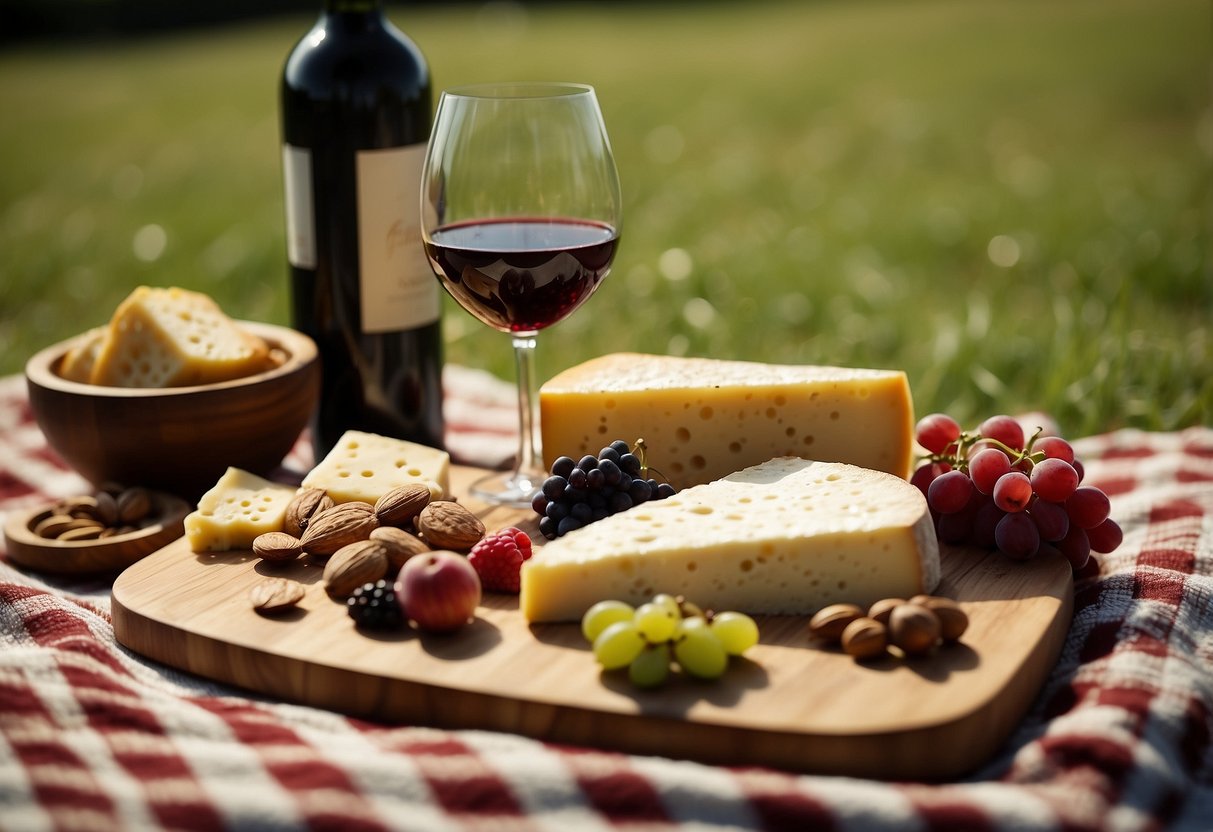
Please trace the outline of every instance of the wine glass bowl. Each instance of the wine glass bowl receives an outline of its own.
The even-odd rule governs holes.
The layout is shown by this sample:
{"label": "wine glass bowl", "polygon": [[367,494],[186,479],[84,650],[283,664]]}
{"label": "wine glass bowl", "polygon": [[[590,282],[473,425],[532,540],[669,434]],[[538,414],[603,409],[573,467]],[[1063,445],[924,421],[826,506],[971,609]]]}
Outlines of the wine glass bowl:
{"label": "wine glass bowl", "polygon": [[489,502],[526,506],[542,479],[534,420],[532,369],[536,333],[561,321],[587,301],[608,273],[618,245],[621,210],[620,185],[594,88],[578,84],[530,83],[480,85],[443,91],[438,107],[422,174],[421,212],[423,245],[437,278],[459,305],[488,326],[513,336],[519,384],[520,446],[513,471],[475,483],[473,493]]}
{"label": "wine glass bowl", "polygon": [[441,271],[443,285],[463,308],[487,325],[506,333],[536,332],[562,320],[589,298],[610,268],[618,238],[614,229],[604,224],[553,218],[545,219],[492,220],[480,223],[449,226],[436,230],[425,246],[431,262]]}

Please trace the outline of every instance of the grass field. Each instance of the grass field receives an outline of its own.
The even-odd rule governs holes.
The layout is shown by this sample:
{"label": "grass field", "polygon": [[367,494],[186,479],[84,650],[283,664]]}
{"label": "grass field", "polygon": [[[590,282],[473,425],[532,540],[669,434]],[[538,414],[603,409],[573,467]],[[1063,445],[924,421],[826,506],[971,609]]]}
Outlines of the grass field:
{"label": "grass field", "polygon": [[[1203,0],[1108,0],[743,3],[447,6],[391,14],[428,52],[437,87],[491,79],[567,79],[597,85],[626,193],[623,241],[613,274],[584,310],[541,336],[540,377],[604,351],[635,350],[779,361],[905,368],[920,412],[945,409],[968,423],[998,411],[1045,410],[1074,437],[1127,425],[1159,430],[1213,422],[1213,116],[1210,112],[1210,8]],[[134,41],[18,48],[0,55],[0,373],[16,373],[35,349],[101,322],[138,283],[187,286],[209,292],[234,316],[286,323],[287,305],[276,94],[282,59],[311,20],[301,17]],[[448,360],[512,374],[508,338],[488,331],[451,304],[445,314]]]}

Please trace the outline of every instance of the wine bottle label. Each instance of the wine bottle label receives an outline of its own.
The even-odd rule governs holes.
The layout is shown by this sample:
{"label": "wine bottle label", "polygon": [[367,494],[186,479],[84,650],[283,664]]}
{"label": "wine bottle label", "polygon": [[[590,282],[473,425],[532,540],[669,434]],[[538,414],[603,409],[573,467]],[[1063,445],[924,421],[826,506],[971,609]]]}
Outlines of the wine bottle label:
{"label": "wine bottle label", "polygon": [[356,155],[356,161],[362,328],[368,333],[417,328],[437,321],[441,312],[439,286],[423,250],[420,225],[420,181],[426,146],[422,143],[406,147],[360,151]]}
{"label": "wine bottle label", "polygon": [[310,149],[283,144],[283,162],[288,260],[292,266],[304,269],[315,269],[317,264],[314,222],[312,175]]}

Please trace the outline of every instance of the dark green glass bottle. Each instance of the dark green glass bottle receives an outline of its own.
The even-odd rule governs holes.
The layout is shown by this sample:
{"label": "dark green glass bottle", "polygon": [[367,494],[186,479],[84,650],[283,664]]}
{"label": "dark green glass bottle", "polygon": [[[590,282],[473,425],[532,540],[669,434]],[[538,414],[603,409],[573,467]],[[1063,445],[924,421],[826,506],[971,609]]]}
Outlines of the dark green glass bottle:
{"label": "dark green glass bottle", "polygon": [[281,87],[284,174],[293,325],[318,342],[323,370],[321,401],[311,427],[317,458],[328,452],[346,429],[358,429],[442,448],[443,430],[441,390],[442,348],[439,287],[422,249],[418,216],[420,176],[432,113],[429,69],[419,49],[386,18],[381,1],[329,0],[317,23],[296,45],[286,61]]}

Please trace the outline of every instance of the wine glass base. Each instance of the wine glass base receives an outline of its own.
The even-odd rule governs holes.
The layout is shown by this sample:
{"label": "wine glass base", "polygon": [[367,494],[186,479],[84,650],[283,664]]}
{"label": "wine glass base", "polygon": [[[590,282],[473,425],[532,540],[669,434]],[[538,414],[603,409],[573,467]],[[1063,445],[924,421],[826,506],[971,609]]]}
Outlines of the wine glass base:
{"label": "wine glass base", "polygon": [[543,472],[510,471],[512,472],[496,472],[483,477],[472,484],[469,490],[472,496],[487,503],[517,508],[530,508],[534,494],[538,491],[546,477]]}

